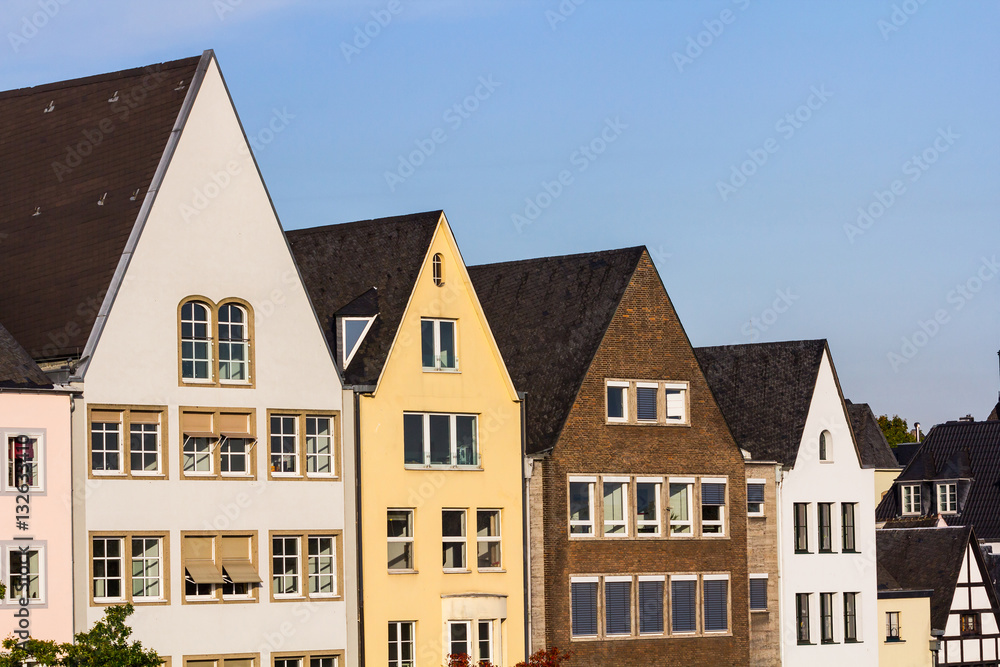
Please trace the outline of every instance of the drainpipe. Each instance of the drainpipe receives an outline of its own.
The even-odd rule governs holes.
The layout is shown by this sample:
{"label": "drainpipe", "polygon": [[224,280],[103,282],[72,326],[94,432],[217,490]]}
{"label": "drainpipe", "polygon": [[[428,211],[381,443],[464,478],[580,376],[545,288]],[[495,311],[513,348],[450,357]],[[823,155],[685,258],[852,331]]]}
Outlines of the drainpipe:
{"label": "drainpipe", "polygon": [[522,475],[522,510],[523,576],[524,622],[524,645],[526,653],[525,662],[531,654],[531,618],[530,561],[528,501],[528,486],[530,482],[530,475],[526,475],[526,427],[525,392],[517,392],[520,400],[520,416],[521,420],[520,437],[520,447]]}
{"label": "drainpipe", "polygon": [[363,566],[362,521],[361,468],[360,390],[356,387],[353,393],[354,401],[354,417],[355,479],[355,514],[357,547],[356,552],[357,570],[358,637],[358,665],[365,666],[364,600],[363,595]]}

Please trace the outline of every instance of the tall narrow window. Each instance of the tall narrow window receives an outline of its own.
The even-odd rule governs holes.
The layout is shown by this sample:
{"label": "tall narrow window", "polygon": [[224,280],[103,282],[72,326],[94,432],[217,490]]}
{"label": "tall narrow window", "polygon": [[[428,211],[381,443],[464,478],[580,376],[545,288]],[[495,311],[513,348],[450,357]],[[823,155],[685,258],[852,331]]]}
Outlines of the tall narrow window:
{"label": "tall narrow window", "polygon": [[656,422],[658,419],[657,400],[658,388],[658,383],[636,383],[636,413],[637,421],[642,422]]}
{"label": "tall narrow window", "polygon": [[209,309],[203,302],[189,301],[182,305],[181,312],[181,355],[182,379],[211,381],[211,339],[209,335]]}
{"label": "tall narrow window", "polygon": [[810,644],[809,600],[810,594],[796,594],[796,609],[797,639],[799,644]]}
{"label": "tall narrow window", "polygon": [[405,509],[390,509],[387,513],[387,534],[388,570],[413,570],[413,510]]}
{"label": "tall narrow window", "polygon": [[596,577],[592,578],[577,578],[571,579],[571,626],[572,636],[577,637],[596,636],[598,632],[597,603],[598,582]]}
{"label": "tall narrow window", "polygon": [[607,635],[631,635],[631,577],[620,578],[616,577],[606,577],[605,582],[605,631]]}
{"label": "tall narrow window", "polygon": [[160,447],[160,414],[155,412],[145,412],[131,411],[130,416],[130,468],[133,475],[154,475],[160,473],[160,459],[159,455]]}
{"label": "tall narrow window", "polygon": [[937,484],[938,510],[941,513],[956,513],[958,509],[957,498],[957,483],[952,482],[950,483],[943,483]]}
{"label": "tall narrow window", "polygon": [[704,611],[705,615],[704,622],[706,632],[728,632],[728,579],[723,576],[713,575],[706,575],[703,583],[704,591]]}
{"label": "tall narrow window", "polygon": [[502,566],[501,555],[500,510],[477,510],[477,561],[479,569],[497,569]]}
{"label": "tall narrow window", "polygon": [[610,422],[628,422],[628,392],[629,382],[612,381],[608,381],[606,388],[606,404],[607,420]]}
{"label": "tall narrow window", "polygon": [[306,421],[306,471],[311,476],[331,476],[335,475],[334,460],[333,420],[329,417],[319,417],[307,416]]}
{"label": "tall narrow window", "polygon": [[672,633],[692,633],[696,631],[696,598],[697,576],[686,576],[684,577],[671,577],[671,603]]}
{"label": "tall narrow window", "polygon": [[819,437],[819,461],[832,461],[832,456],[831,446],[832,444],[832,437],[829,431],[823,430]]}
{"label": "tall narrow window", "polygon": [[639,630],[640,634],[662,634],[664,629],[663,603],[664,593],[664,576],[639,576],[638,581],[638,602]]}
{"label": "tall narrow window", "polygon": [[820,600],[821,632],[821,643],[834,643],[834,634],[833,607],[834,593],[820,593]]}
{"label": "tall narrow window", "polygon": [[665,391],[666,419],[666,423],[685,423],[687,420],[686,407],[686,397],[688,389],[687,383],[664,383]]}
{"label": "tall narrow window", "polygon": [[669,485],[670,499],[669,509],[670,515],[670,535],[693,535],[692,508],[693,482],[683,481],[676,481],[672,479]]}
{"label": "tall narrow window", "polygon": [[639,535],[652,536],[659,536],[661,532],[661,516],[660,509],[661,483],[657,480],[645,480],[640,477],[636,484],[636,530]]}
{"label": "tall narrow window", "polygon": [[389,667],[415,667],[415,635],[413,622],[389,622],[388,627],[388,647]]}
{"label": "tall narrow window", "polygon": [[24,547],[9,550],[9,564],[8,595],[9,599],[14,600],[25,598],[29,600],[38,601],[42,600],[42,581],[41,552],[37,549],[29,549]]}
{"label": "tall narrow window", "polygon": [[449,635],[449,654],[454,655],[462,655],[471,656],[471,642],[470,621],[448,621]]}
{"label": "tall narrow window", "polygon": [[301,574],[300,562],[299,537],[273,537],[272,542],[272,577],[273,593],[275,597],[297,596],[301,594],[300,578]]}
{"label": "tall narrow window", "polygon": [[285,415],[271,415],[270,420],[270,453],[272,474],[294,475],[298,474],[298,463],[296,417]]}
{"label": "tall narrow window", "polygon": [[8,488],[12,490],[18,487],[25,486],[35,490],[41,489],[42,481],[41,472],[42,474],[41,460],[43,447],[40,438],[24,435],[8,437]]}
{"label": "tall narrow window", "polygon": [[711,482],[703,480],[701,485],[702,501],[702,535],[723,535],[725,531],[725,508],[726,486],[725,481]]}
{"label": "tall narrow window", "polygon": [[588,478],[575,479],[571,478],[569,482],[569,508],[570,512],[569,523],[571,535],[594,535],[594,488],[596,480]]}
{"label": "tall narrow window", "polygon": [[920,485],[901,485],[902,501],[902,514],[907,515],[919,515],[921,512],[921,489]]}
{"label": "tall narrow window", "polygon": [[336,578],[336,569],[335,538],[331,536],[308,536],[307,541],[308,575],[308,589],[310,597],[328,597],[337,595]]}
{"label": "tall narrow window", "polygon": [[457,368],[456,349],[456,321],[450,320],[422,319],[421,324],[421,337],[422,365],[425,370],[453,370]]}
{"label": "tall narrow window", "polygon": [[858,641],[857,628],[857,592],[847,592],[843,594],[844,604],[844,638],[845,642],[854,642]]}
{"label": "tall narrow window", "polygon": [[495,658],[493,635],[494,620],[480,620],[478,623],[478,634],[477,639],[479,652],[478,659],[481,662],[492,662]]}
{"label": "tall narrow window", "polygon": [[750,574],[749,579],[750,605],[750,611],[766,611],[768,607],[767,601],[768,583],[768,578],[767,574]]}
{"label": "tall narrow window", "polygon": [[808,503],[794,503],[794,517],[795,549],[796,553],[808,553]]}
{"label": "tall narrow window", "polygon": [[833,551],[832,542],[832,503],[818,503],[817,508],[818,516],[819,538],[819,551],[822,553],[829,553]]}
{"label": "tall narrow window", "polygon": [[437,253],[433,255],[432,262],[432,278],[435,285],[439,286],[443,286],[444,282],[444,261],[441,253]]}
{"label": "tall narrow window", "polygon": [[886,642],[896,642],[901,641],[900,630],[900,612],[886,612]]}
{"label": "tall narrow window", "polygon": [[122,463],[121,422],[103,422],[93,421],[91,425],[91,466],[94,474],[109,473],[120,473],[122,469]]}
{"label": "tall narrow window", "polygon": [[466,510],[442,510],[442,536],[443,566],[445,570],[466,570]]}
{"label": "tall narrow window", "polygon": [[164,597],[161,589],[162,573],[162,561],[161,538],[155,537],[133,537],[131,541],[132,578],[132,598],[158,599]]}
{"label": "tall narrow window", "polygon": [[856,552],[855,520],[856,503],[842,503],[842,550],[845,552]]}
{"label": "tall narrow window", "polygon": [[123,574],[123,566],[122,539],[117,537],[94,537],[92,543],[92,568],[93,586],[92,593],[95,601],[112,600],[120,600],[126,598],[122,584]]}
{"label": "tall narrow window", "polygon": [[626,508],[628,504],[628,493],[629,483],[627,479],[609,478],[604,478],[603,485],[604,535],[624,536],[628,534]]}
{"label": "tall narrow window", "polygon": [[764,480],[748,480],[747,487],[747,505],[748,515],[753,516],[764,516],[765,488],[765,484]]}
{"label": "tall narrow window", "polygon": [[219,309],[218,321],[219,361],[219,375],[221,381],[246,382],[249,378],[249,342],[246,312],[241,306],[230,303],[222,305]]}

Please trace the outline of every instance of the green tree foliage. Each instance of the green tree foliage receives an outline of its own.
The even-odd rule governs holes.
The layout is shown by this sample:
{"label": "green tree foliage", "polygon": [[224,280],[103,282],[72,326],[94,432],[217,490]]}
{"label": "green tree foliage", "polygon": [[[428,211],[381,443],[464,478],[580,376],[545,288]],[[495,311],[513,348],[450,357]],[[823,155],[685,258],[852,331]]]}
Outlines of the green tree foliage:
{"label": "green tree foliage", "polygon": [[2,642],[3,650],[0,654],[0,667],[20,667],[24,664],[31,663],[47,667],[157,667],[164,662],[153,650],[143,648],[140,642],[129,642],[132,632],[125,619],[135,611],[130,603],[122,606],[107,607],[103,620],[97,622],[90,631],[76,634],[74,643],[59,643],[49,640],[28,639],[20,642],[12,636]]}
{"label": "green tree foliage", "polygon": [[900,443],[914,442],[915,438],[910,432],[907,421],[895,414],[891,419],[886,415],[882,415],[877,418],[878,423],[890,446],[894,447]]}

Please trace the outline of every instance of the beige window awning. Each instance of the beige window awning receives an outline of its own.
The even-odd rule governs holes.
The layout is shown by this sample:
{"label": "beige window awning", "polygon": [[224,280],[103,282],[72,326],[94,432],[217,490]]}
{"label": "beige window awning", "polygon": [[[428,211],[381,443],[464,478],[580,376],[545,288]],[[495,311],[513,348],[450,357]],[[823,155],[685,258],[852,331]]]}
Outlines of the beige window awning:
{"label": "beige window awning", "polygon": [[222,566],[226,574],[233,583],[262,583],[262,580],[252,563],[248,560],[222,560]]}
{"label": "beige window awning", "polygon": [[194,559],[190,559],[185,562],[185,568],[194,582],[198,584],[222,584],[225,580],[213,561],[209,560]]}

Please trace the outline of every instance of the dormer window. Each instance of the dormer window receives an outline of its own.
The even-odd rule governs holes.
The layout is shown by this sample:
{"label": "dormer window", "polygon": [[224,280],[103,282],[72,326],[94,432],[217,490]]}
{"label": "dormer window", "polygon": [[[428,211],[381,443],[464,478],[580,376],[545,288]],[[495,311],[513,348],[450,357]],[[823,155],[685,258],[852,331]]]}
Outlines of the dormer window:
{"label": "dormer window", "polygon": [[950,482],[948,483],[941,483],[937,484],[938,513],[957,513],[958,509],[957,498],[957,482]]}
{"label": "dormer window", "polygon": [[456,320],[421,319],[421,338],[422,366],[424,370],[457,370],[456,345]]}
{"label": "dormer window", "polygon": [[352,360],[354,355],[360,347],[362,341],[374,322],[375,316],[371,317],[342,317],[341,322],[342,354],[341,358],[342,368],[346,369]]}
{"label": "dormer window", "polygon": [[819,461],[828,462],[832,461],[832,438],[829,431],[824,430],[819,437]]}
{"label": "dormer window", "polygon": [[901,485],[902,503],[902,511],[903,515],[919,515],[921,512],[921,492],[920,485]]}
{"label": "dormer window", "polygon": [[444,285],[444,276],[443,257],[441,253],[436,253],[432,259],[432,276],[434,284],[439,287]]}

